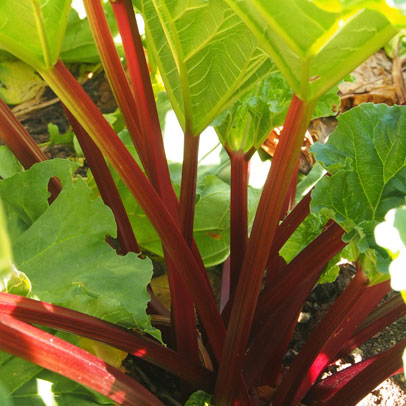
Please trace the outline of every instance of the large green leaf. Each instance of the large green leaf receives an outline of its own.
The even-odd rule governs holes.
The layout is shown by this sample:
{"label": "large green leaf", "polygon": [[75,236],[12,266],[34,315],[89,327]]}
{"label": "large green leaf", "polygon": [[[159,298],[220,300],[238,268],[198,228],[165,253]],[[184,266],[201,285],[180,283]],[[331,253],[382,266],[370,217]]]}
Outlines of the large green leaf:
{"label": "large green leaf", "polygon": [[274,65],[266,55],[257,48],[257,40],[234,12],[221,0],[196,0],[188,1],[142,0],[140,5],[146,24],[146,30],[148,45],[152,50],[163,78],[171,102],[183,129],[195,135],[200,134],[227,105],[240,94],[245,91],[263,76],[271,71]]}
{"label": "large green leaf", "polygon": [[[125,256],[118,256],[115,252],[105,241],[107,235],[115,237],[116,227],[112,213],[102,202],[100,198],[92,201],[90,189],[80,177],[72,181],[72,166],[67,160],[53,160],[34,165],[31,169],[17,174],[0,182],[0,194],[3,200],[7,217],[12,227],[11,237],[16,267],[30,278],[32,285],[32,295],[42,300],[72,308],[127,327],[136,327],[150,332],[154,332],[145,311],[149,297],[145,289],[152,275],[152,267],[149,260],[140,260],[135,253],[130,253]],[[64,188],[50,207],[47,201],[48,196],[47,185],[51,176],[59,176]]]}
{"label": "large green leaf", "polygon": [[16,1],[12,0],[2,0],[0,3],[0,46],[36,69],[45,71],[50,69],[57,62],[70,9],[71,0],[20,0]]}
{"label": "large green leaf", "polygon": [[384,45],[397,31],[396,25],[405,24],[405,17],[396,9],[389,6],[385,0],[357,1],[333,1],[287,0],[282,2],[263,0],[225,0],[237,12],[259,39],[263,47],[272,57],[297,95],[303,100],[312,100],[320,96],[350,72],[370,55]]}
{"label": "large green leaf", "polygon": [[312,149],[318,159],[333,176],[324,177],[316,186],[312,194],[311,210],[315,212],[322,212],[340,224],[347,233],[345,237],[360,254],[364,267],[372,273],[370,278],[374,277],[374,271],[387,272],[390,260],[388,255],[382,248],[378,247],[374,239],[374,229],[377,223],[381,222],[388,211],[405,203],[406,189],[406,141],[404,136],[406,129],[406,107],[368,104],[364,104],[339,116],[337,127],[325,145],[315,144]]}

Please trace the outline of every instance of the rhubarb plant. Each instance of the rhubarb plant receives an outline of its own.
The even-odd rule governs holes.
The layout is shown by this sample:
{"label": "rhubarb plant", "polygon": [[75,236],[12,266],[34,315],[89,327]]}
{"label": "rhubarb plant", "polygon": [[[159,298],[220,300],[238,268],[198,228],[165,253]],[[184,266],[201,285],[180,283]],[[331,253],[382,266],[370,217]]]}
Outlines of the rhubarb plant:
{"label": "rhubarb plant", "polygon": [[[405,313],[405,304],[398,298],[379,304],[389,289],[389,256],[377,243],[372,232],[388,211],[405,204],[404,178],[406,149],[404,139],[404,106],[363,105],[339,116],[337,128],[325,145],[315,145],[312,150],[318,162],[313,189],[302,194],[296,192],[308,186],[313,175],[298,185],[298,157],[311,118],[333,114],[338,101],[335,85],[406,25],[402,3],[375,0],[355,1],[291,0],[284,2],[213,0],[208,1],[112,0],[110,9],[99,0],[83,0],[88,20],[77,20],[68,0],[4,0],[0,6],[0,46],[35,70],[59,97],[92,174],[87,180],[75,175],[76,165],[65,160],[48,160],[4,102],[0,101],[0,135],[7,147],[0,147],[0,192],[7,227],[0,223],[2,292],[0,296],[0,376],[15,404],[38,397],[34,381],[47,382],[49,394],[75,404],[162,405],[158,397],[119,369],[123,353],[144,360],[177,376],[183,398],[196,391],[185,404],[252,405],[259,401],[259,393],[268,393],[267,402],[275,406],[355,404],[381,381],[402,369],[401,358],[404,342],[325,379],[319,379],[325,368]],[[317,282],[331,278],[336,256],[349,258],[357,266],[354,278],[321,321],[290,367],[283,360],[304,302]],[[110,125],[62,61],[74,38],[92,59],[95,45],[118,106],[121,126]],[[149,74],[156,66],[168,98],[184,133],[184,157],[181,170],[166,159],[155,93]],[[203,131],[213,124],[231,164],[231,179],[220,179],[208,167],[198,175],[198,150]],[[249,161],[275,126],[283,126],[265,185],[261,191],[248,188]],[[166,308],[149,284],[152,274],[152,261],[160,261],[167,274],[171,300],[170,309]],[[205,268],[222,265],[220,293],[217,298]],[[115,29],[110,20],[113,13],[120,33],[125,59],[113,40]],[[100,347],[82,337],[114,347],[113,356],[103,356]],[[145,42],[139,34],[135,12],[142,14],[145,24]],[[76,37],[67,24],[89,27]],[[94,37],[87,49],[87,29]]]}

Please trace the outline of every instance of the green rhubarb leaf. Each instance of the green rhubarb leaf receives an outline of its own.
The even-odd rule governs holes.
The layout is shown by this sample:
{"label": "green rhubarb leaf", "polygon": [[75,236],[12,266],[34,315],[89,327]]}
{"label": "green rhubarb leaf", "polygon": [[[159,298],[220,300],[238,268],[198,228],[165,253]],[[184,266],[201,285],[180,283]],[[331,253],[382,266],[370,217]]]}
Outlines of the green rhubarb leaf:
{"label": "green rhubarb leaf", "polygon": [[[42,300],[84,312],[126,327],[134,327],[156,334],[145,312],[149,297],[145,289],[152,275],[152,266],[150,260],[140,260],[134,252],[121,257],[105,242],[106,236],[116,237],[116,226],[110,209],[103,204],[100,198],[92,199],[90,190],[81,178],[72,179],[72,172],[75,166],[65,160],[53,160],[34,165],[30,170],[22,172],[0,182],[0,193],[7,208],[6,216],[15,227],[11,237],[16,267],[30,278],[32,285],[32,295]],[[58,176],[61,180],[63,189],[50,207],[47,201],[48,195],[47,186],[51,176]]]}
{"label": "green rhubarb leaf", "polygon": [[310,213],[302,223],[295,231],[285,244],[281,249],[279,253],[284,259],[288,263],[297,255],[311,242],[318,236],[327,222],[326,216]]}
{"label": "green rhubarb leaf", "polygon": [[0,291],[25,296],[31,292],[31,285],[29,280],[25,274],[17,269],[14,264],[9,236],[8,234],[5,220],[2,207],[1,198],[0,201]]}
{"label": "green rhubarb leaf", "polygon": [[7,104],[12,105],[19,104],[32,99],[39,94],[40,91],[45,85],[44,81],[36,74],[32,67],[21,61],[12,57],[1,61],[0,66],[0,96]]}
{"label": "green rhubarb leaf", "polygon": [[309,173],[297,184],[296,191],[296,197],[295,199],[297,203],[316,185],[325,174],[326,172],[325,170],[319,162],[316,162],[313,166]]}
{"label": "green rhubarb leaf", "polygon": [[[294,92],[279,71],[275,71],[259,82],[255,86],[252,90],[237,100],[232,107],[224,112],[215,120],[213,124],[221,142],[229,150],[246,152],[258,149],[266,139],[273,128],[281,126],[284,122]],[[313,117],[324,117],[334,115],[339,103],[338,88],[334,87],[319,99],[314,112]]]}
{"label": "green rhubarb leaf", "polygon": [[23,170],[23,168],[15,156],[10,150],[7,146],[3,145],[4,146],[0,146],[0,178],[4,179],[9,177]]}
{"label": "green rhubarb leaf", "polygon": [[391,22],[395,24],[402,24],[403,20],[402,18],[406,13],[406,6],[403,0],[384,0],[386,1],[378,0],[311,0],[321,8],[328,11],[338,12],[356,10],[360,8],[368,8],[377,10],[387,15]]}
{"label": "green rhubarb leaf", "polygon": [[58,59],[70,9],[71,0],[21,0],[17,1],[11,0],[2,0],[0,3],[0,46],[18,58],[40,71],[46,71],[52,68]]}
{"label": "green rhubarb leaf", "polygon": [[[60,58],[66,63],[96,63],[100,62],[100,57],[91,32],[90,27],[86,18],[80,19],[76,10],[72,8],[70,12],[60,54]],[[112,9],[109,3],[104,3],[103,5],[108,23],[113,37],[117,36],[119,32],[117,26]],[[118,48],[120,55],[123,56],[123,50],[121,44]]]}
{"label": "green rhubarb leaf", "polygon": [[[59,160],[54,162],[53,161],[45,162],[40,165],[35,165],[27,171],[18,172],[13,176],[6,179],[0,182],[0,195],[3,201],[4,208],[11,240],[13,241],[18,237],[32,225],[48,207],[48,199],[50,195],[47,189],[49,178],[53,175],[59,177],[63,183],[69,182],[77,165],[64,161],[60,162]],[[16,184],[16,178],[19,183]]]}
{"label": "green rhubarb leaf", "polygon": [[13,406],[13,403],[8,394],[6,389],[2,383],[0,383],[0,404],[4,406]]}
{"label": "green rhubarb leaf", "polygon": [[142,12],[146,25],[148,48],[152,50],[174,110],[183,129],[194,135],[200,134],[219,114],[223,109],[262,77],[272,71],[274,66],[270,59],[257,47],[257,40],[234,12],[221,0],[214,1],[198,0],[177,2],[161,0],[142,0],[138,6]]}
{"label": "green rhubarb leaf", "polygon": [[340,252],[331,259],[326,266],[319,279],[317,283],[331,283],[335,281],[339,274],[340,270],[340,264],[344,262],[354,262],[358,259],[359,255],[359,251],[354,244],[349,244]]}
{"label": "green rhubarb leaf", "polygon": [[315,144],[312,149],[318,159],[332,176],[323,178],[316,186],[312,194],[311,211],[325,214],[340,224],[347,233],[344,239],[352,244],[353,250],[358,250],[361,262],[366,270],[370,272],[370,279],[377,277],[376,271],[384,273],[388,271],[390,259],[387,253],[376,244],[374,237],[375,226],[384,219],[385,214],[391,209],[404,204],[406,193],[406,144],[404,136],[406,129],[406,107],[368,104],[364,104],[339,116],[338,125],[325,145]]}
{"label": "green rhubarb leaf", "polygon": [[369,56],[383,46],[398,30],[397,26],[405,25],[406,17],[400,13],[398,9],[390,7],[385,0],[357,1],[333,1],[287,0],[282,2],[263,0],[252,1],[248,0],[226,0],[257,37],[263,47],[273,59],[298,97],[306,101],[313,100],[319,97],[350,72]]}
{"label": "green rhubarb leaf", "polygon": [[375,239],[378,245],[386,249],[391,257],[392,261],[389,267],[389,271],[391,276],[391,285],[394,290],[401,291],[404,298],[406,301],[406,275],[404,267],[406,260],[406,207],[404,206],[399,208],[393,209],[388,212],[385,217],[385,221],[377,225],[375,229]]}

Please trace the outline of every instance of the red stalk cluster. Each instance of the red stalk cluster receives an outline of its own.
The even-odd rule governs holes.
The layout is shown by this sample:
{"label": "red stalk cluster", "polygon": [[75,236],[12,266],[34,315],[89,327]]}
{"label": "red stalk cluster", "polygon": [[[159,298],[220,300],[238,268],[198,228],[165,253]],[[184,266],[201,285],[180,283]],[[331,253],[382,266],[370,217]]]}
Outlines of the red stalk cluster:
{"label": "red stalk cluster", "polygon": [[[327,365],[405,313],[405,306],[397,297],[373,311],[388,289],[388,282],[370,287],[361,269],[318,326],[286,375],[280,383],[282,362],[304,301],[316,283],[326,263],[346,245],[342,240],[343,231],[334,221],[311,243],[287,265],[279,256],[280,249],[309,213],[310,193],[285,217],[292,204],[295,191],[298,158],[304,135],[313,112],[315,102],[304,102],[294,95],[261,198],[250,237],[248,238],[247,203],[248,163],[251,153],[231,152],[231,252],[229,281],[224,278],[223,297],[230,297],[222,316],[228,321],[226,330],[193,237],[193,226],[199,137],[186,131],[184,168],[179,203],[171,185],[156,108],[143,48],[138,32],[131,0],[115,0],[112,4],[123,41],[131,83],[129,83],[117,53],[99,0],[84,0],[88,17],[109,81],[145,171],[145,175],[112,129],[60,60],[51,71],[40,72],[67,107],[70,121],[78,137],[104,200],[112,208],[116,218],[123,252],[139,250],[123,206],[106,165],[106,158],[121,177],[159,234],[163,244],[172,298],[172,324],[176,339],[175,349],[165,348],[156,342],[89,316],[48,304],[0,293],[0,348],[80,382],[122,404],[161,405],[160,401],[130,378],[87,353],[28,324],[36,323],[105,342],[171,372],[193,387],[213,391],[215,406],[250,405],[250,391],[258,382],[277,387],[273,406],[296,406],[302,399],[310,405],[321,403],[333,406],[359,400],[361,385],[369,390],[382,379],[401,369],[399,354],[405,343],[400,343],[386,352],[317,383],[317,379]],[[25,168],[46,158],[5,105],[0,100],[0,133]],[[216,366],[215,373],[201,366],[199,358],[195,306],[198,313],[205,342]],[[61,188],[56,179],[50,184],[55,195]]]}

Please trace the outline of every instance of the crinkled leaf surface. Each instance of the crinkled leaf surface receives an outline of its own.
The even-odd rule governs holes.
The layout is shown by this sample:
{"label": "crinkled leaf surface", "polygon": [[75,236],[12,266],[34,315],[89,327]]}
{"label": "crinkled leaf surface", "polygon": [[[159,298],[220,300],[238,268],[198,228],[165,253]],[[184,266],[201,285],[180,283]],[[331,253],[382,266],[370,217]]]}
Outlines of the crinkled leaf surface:
{"label": "crinkled leaf surface", "polygon": [[[323,94],[370,55],[384,45],[397,31],[396,25],[405,24],[405,17],[396,9],[389,6],[385,0],[367,1],[329,1],[287,0],[282,2],[265,0],[225,0],[237,12],[259,39],[263,48],[269,53],[284,75],[296,94],[303,100],[312,100]],[[332,3],[336,7],[329,7]]]}
{"label": "crinkled leaf surface", "polygon": [[404,136],[406,129],[406,107],[368,104],[364,104],[339,116],[337,127],[325,145],[315,144],[312,149],[318,159],[333,176],[324,177],[316,186],[312,194],[311,211],[326,214],[340,224],[347,233],[345,238],[352,241],[354,248],[359,249],[364,267],[371,272],[378,271],[387,272],[390,258],[383,249],[377,246],[374,237],[374,227],[384,219],[385,214],[392,208],[398,207],[405,202],[406,190],[406,140]]}
{"label": "crinkled leaf surface", "polygon": [[195,135],[200,134],[225,107],[262,77],[273,69],[273,65],[268,56],[257,48],[257,40],[241,20],[222,0],[208,1],[204,0],[180,1],[156,0],[141,0],[138,5],[145,19],[148,45],[152,49],[171,102],[183,129]]}
{"label": "crinkled leaf surface", "polygon": [[[0,352],[0,380],[4,385],[7,392],[14,406],[47,406],[51,405],[66,406],[83,406],[112,405],[115,403],[101,395],[82,386],[77,383],[55,373],[46,370],[37,365],[3,352]],[[78,338],[58,331],[57,336],[77,345]]]}
{"label": "crinkled leaf surface", "polygon": [[[240,151],[247,152],[253,149],[258,149],[268,136],[271,130],[283,124],[294,92],[279,71],[275,71],[256,84],[254,88],[235,102],[232,107],[221,114],[213,123],[220,140],[225,147],[232,151]],[[338,87],[333,87],[320,98],[316,106],[313,117],[324,117],[334,115],[334,111],[339,104]]]}
{"label": "crinkled leaf surface", "polygon": [[[149,260],[140,260],[134,252],[120,257],[105,241],[106,235],[115,236],[116,228],[112,213],[102,202],[100,198],[94,200],[90,198],[91,191],[81,178],[72,180],[72,164],[63,160],[53,160],[34,165],[30,170],[22,172],[0,182],[0,191],[6,210],[6,219],[10,219],[14,232],[10,232],[16,267],[28,275],[32,284],[32,294],[42,300],[72,308],[121,325],[152,331],[145,309],[149,298],[146,289],[152,275],[152,267]],[[51,176],[59,176],[64,188],[50,207],[47,201],[48,195],[47,184]]]}
{"label": "crinkled leaf surface", "polygon": [[71,0],[20,0],[16,1],[12,0],[2,0],[0,3],[0,46],[27,63],[36,69],[46,71],[53,67],[58,58],[69,13]]}

